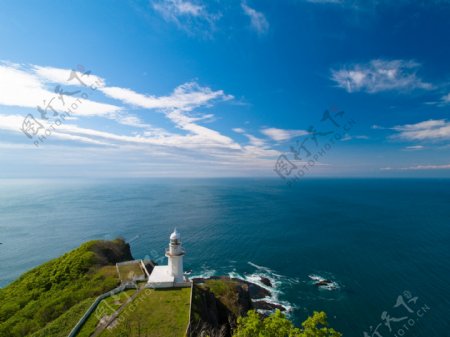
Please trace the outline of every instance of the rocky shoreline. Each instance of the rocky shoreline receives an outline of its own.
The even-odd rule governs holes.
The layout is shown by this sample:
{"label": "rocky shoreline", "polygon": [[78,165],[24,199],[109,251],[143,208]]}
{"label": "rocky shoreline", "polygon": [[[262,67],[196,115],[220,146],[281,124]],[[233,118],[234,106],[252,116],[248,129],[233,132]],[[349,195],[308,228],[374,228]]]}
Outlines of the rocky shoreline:
{"label": "rocky shoreline", "polygon": [[[192,279],[193,283],[200,284],[204,283],[208,280],[218,280],[233,281],[239,284],[248,291],[249,296],[252,305],[252,309],[265,312],[272,311],[278,309],[283,312],[287,310],[282,304],[269,302],[265,299],[272,297],[272,293],[267,289],[257,284],[241,279],[237,278],[233,278],[226,276],[213,276],[206,278],[196,278]],[[271,289],[273,286],[271,282],[268,278],[260,276],[260,282]]]}

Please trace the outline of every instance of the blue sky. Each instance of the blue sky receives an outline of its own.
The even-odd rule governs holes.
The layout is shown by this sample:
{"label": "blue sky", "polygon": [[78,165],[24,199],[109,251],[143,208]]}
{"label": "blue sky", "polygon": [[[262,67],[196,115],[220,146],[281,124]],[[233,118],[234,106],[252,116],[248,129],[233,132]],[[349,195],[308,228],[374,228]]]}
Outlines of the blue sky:
{"label": "blue sky", "polygon": [[[250,1],[152,0],[148,1],[47,1],[31,2],[3,1],[0,13],[0,135],[1,176],[23,178],[58,177],[152,177],[277,176],[274,169],[282,156],[298,169],[305,166],[336,134],[340,137],[306,171],[307,176],[450,177],[450,46],[450,1],[434,1],[256,0]],[[333,114],[343,110],[338,128],[330,120],[321,121],[326,109]],[[355,122],[351,129],[344,130],[343,125],[348,119]]]}

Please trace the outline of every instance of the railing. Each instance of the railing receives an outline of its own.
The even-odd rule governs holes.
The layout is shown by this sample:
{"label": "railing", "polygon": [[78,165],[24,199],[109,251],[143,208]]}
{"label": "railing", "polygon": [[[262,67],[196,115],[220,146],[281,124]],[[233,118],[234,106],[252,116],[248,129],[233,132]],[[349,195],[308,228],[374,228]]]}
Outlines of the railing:
{"label": "railing", "polygon": [[78,322],[69,334],[68,337],[75,337],[85,322],[96,308],[97,308],[98,304],[104,299],[108,297],[116,294],[125,290],[126,289],[137,288],[136,284],[135,283],[129,282],[130,283],[123,284],[116,288],[112,290],[97,297],[93,303]]}
{"label": "railing", "polygon": [[183,255],[185,254],[185,250],[182,248],[180,248],[178,253],[174,254],[171,254],[170,252],[170,248],[166,248],[165,251],[166,255],[176,256]]}

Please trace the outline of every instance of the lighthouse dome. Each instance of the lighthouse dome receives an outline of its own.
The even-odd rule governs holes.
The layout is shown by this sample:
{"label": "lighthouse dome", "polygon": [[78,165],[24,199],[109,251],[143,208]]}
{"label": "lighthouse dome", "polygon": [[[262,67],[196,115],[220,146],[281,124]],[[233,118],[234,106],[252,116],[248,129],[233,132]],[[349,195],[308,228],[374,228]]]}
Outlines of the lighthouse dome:
{"label": "lighthouse dome", "polygon": [[173,233],[170,236],[170,240],[180,240],[180,235],[176,229],[175,229]]}

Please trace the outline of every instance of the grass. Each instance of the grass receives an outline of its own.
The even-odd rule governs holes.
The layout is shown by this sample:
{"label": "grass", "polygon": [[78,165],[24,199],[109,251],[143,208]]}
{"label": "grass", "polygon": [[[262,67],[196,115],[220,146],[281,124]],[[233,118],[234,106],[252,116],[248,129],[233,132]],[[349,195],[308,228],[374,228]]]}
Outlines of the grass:
{"label": "grass", "polygon": [[80,331],[78,332],[77,337],[89,337],[95,330],[101,318],[105,315],[110,315],[116,311],[123,303],[137,291],[133,289],[130,289],[105,299],[100,302],[96,309],[89,317],[83,325]]}
{"label": "grass", "polygon": [[31,337],[50,337],[48,336],[66,337],[76,324],[83,315],[92,304],[96,298],[88,298],[74,306],[68,311],[47,325],[42,329],[37,332],[31,335]]}
{"label": "grass", "polygon": [[120,278],[123,282],[130,281],[134,281],[132,280],[136,277],[143,276],[145,277],[145,273],[142,269],[141,265],[139,261],[136,261],[135,263],[123,265],[118,265],[118,269]]}
{"label": "grass", "polygon": [[107,329],[99,336],[104,337],[137,337],[141,336],[152,337],[184,337],[189,321],[190,296],[191,288],[178,288],[176,289],[145,289],[122,311],[116,321],[116,325],[112,330]]}
{"label": "grass", "polygon": [[237,316],[239,316],[239,310],[237,306],[238,299],[238,295],[237,288],[239,285],[236,281],[230,280],[219,280],[211,279],[213,280],[208,280],[201,286],[208,289],[232,312]]}
{"label": "grass", "polygon": [[0,336],[7,337],[41,336],[50,337],[66,337],[70,331],[96,297],[118,286],[119,282],[115,264],[121,261],[132,259],[129,245],[119,239],[112,241],[90,241],[56,259],[50,261],[32,269],[4,288],[0,289]]}

